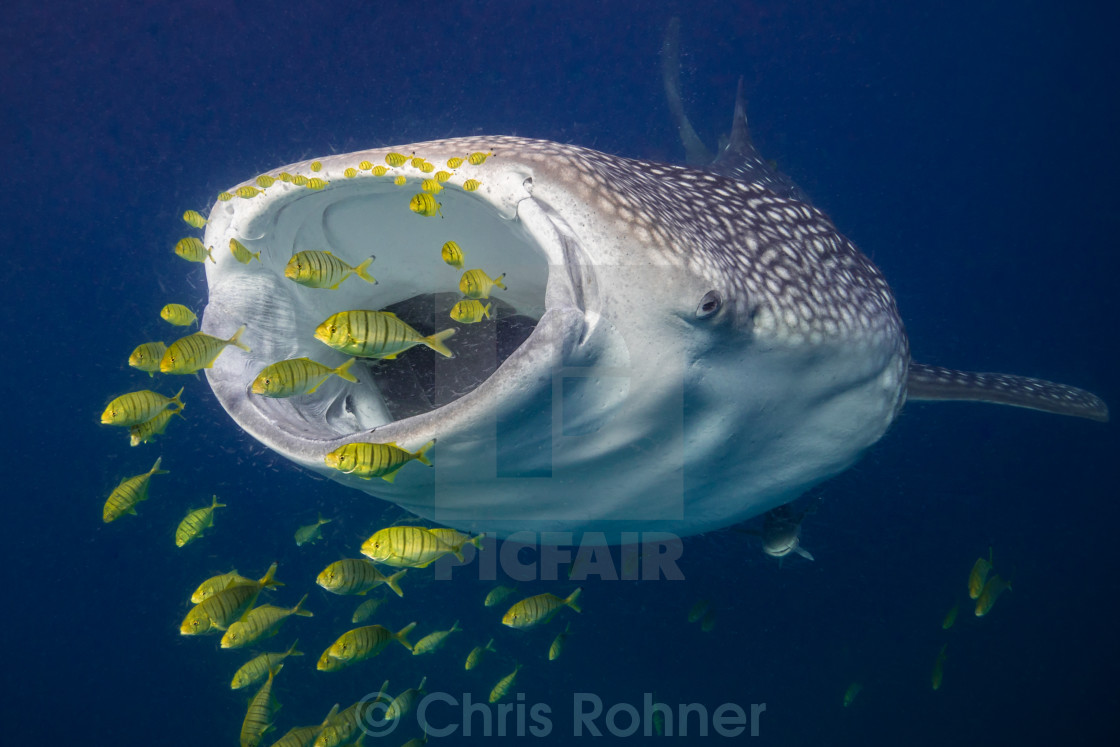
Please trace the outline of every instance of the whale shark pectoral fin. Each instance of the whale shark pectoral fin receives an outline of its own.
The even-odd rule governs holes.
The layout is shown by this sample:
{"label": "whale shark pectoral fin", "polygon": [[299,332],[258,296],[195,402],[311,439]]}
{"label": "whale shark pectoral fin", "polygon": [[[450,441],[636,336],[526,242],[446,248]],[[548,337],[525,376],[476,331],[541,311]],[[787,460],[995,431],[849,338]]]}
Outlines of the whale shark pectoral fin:
{"label": "whale shark pectoral fin", "polygon": [[814,561],[815,559],[813,555],[802,547],[798,546],[793,550],[802,557],[810,561]]}
{"label": "whale shark pectoral fin", "polygon": [[967,372],[910,362],[906,394],[909,400],[941,400],[976,401],[1010,405],[1104,422],[1109,420],[1108,407],[1104,401],[1088,391],[1044,380],[1006,374]]}

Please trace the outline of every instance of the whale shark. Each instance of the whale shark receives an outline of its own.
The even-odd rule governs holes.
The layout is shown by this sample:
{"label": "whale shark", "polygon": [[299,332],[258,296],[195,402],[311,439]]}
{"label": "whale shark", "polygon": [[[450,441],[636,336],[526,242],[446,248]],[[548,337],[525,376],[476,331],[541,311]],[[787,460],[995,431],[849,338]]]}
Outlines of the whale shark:
{"label": "whale shark", "polygon": [[[235,186],[213,204],[203,239],[216,260],[206,264],[209,299],[201,321],[204,332],[227,339],[242,325],[249,352],[228,348],[205,374],[221,405],[245,432],[294,463],[442,525],[506,537],[522,531],[577,533],[616,543],[635,532],[667,532],[683,537],[736,524],[782,506],[850,466],[885,434],[908,400],[972,400],[1108,421],[1108,407],[1097,396],[1075,387],[1008,374],[965,372],[914,362],[894,297],[884,275],[791,182],[760,157],[749,137],[740,89],[730,140],[710,164],[701,168],[625,158],[569,144],[507,136],[455,138],[365,150],[292,163]],[[312,393],[278,400],[252,394],[252,380],[270,363],[304,356],[334,368],[349,357],[315,339],[316,326],[347,309],[390,312],[425,337],[453,327],[448,358],[420,345],[392,359],[361,358],[349,369],[357,383],[331,377]],[[326,465],[326,454],[354,442],[393,444],[412,453],[427,446],[431,465],[406,463],[391,481],[345,473]],[[353,267],[372,255],[375,284],[352,279],[333,290],[300,286],[285,277],[285,266],[296,252],[326,250]],[[469,325],[450,318],[466,267],[505,279],[489,293],[490,317]],[[440,255],[449,240],[460,246],[466,265],[453,268]],[[260,256],[244,265],[224,249],[233,239]],[[417,196],[428,194],[429,209],[417,211]]]}

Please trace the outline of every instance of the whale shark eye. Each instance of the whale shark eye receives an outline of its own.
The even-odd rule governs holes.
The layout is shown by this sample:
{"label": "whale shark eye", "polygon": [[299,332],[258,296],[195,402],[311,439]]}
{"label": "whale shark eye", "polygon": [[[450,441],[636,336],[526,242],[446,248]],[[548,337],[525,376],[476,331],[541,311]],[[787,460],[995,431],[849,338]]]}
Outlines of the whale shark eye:
{"label": "whale shark eye", "polygon": [[722,304],[722,298],[718,291],[712,290],[705,294],[701,300],[696,310],[696,315],[697,319],[705,319],[709,318],[718,312]]}

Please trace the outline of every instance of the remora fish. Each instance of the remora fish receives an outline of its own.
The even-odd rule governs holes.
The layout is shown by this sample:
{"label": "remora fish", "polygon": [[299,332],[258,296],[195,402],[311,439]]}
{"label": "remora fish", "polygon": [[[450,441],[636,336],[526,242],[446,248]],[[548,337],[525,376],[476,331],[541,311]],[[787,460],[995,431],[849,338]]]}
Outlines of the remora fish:
{"label": "remora fish", "polygon": [[[1105,421],[1109,410],[1098,397],[1073,387],[1011,375],[955,371],[914,362],[891,289],[882,274],[792,182],[762,159],[749,138],[741,95],[728,144],[704,170],[619,157],[572,145],[514,137],[468,137],[322,157],[318,172],[307,161],[282,167],[295,177],[329,179],[331,190],[271,189],[251,200],[225,201],[206,226],[205,246],[224,246],[247,222],[261,229],[254,241],[270,256],[290,256],[305,234],[333,225],[326,248],[353,264],[370,235],[416,236],[378,247],[379,286],[364,289],[366,306],[390,311],[426,335],[435,332],[431,309],[448,291],[447,265],[416,250],[448,237],[471,248],[471,265],[505,270],[510,290],[500,293],[513,315],[461,328],[454,360],[429,355],[412,366],[378,366],[370,382],[279,403],[248,397],[252,373],[272,361],[323,352],[310,330],[335,311],[329,296],[300,295],[275,267],[240,264],[225,252],[205,264],[210,297],[201,329],[223,338],[244,322],[250,354],[220,356],[206,376],[221,403],[243,430],[296,463],[461,531],[566,531],[661,530],[684,536],[738,523],[789,502],[813,486],[845,470],[884,435],[909,399],[986,401]],[[325,454],[357,439],[418,446],[437,438],[442,447],[439,469],[406,471],[396,483],[370,482],[325,467]],[[413,154],[438,168],[475,151],[492,154],[481,163],[462,162],[443,186],[438,234],[410,210],[393,179],[422,180],[425,173],[404,159],[385,160],[390,152]],[[393,168],[343,176],[364,161]],[[336,206],[354,219],[336,226],[329,218]],[[465,336],[490,334],[475,346]]]}

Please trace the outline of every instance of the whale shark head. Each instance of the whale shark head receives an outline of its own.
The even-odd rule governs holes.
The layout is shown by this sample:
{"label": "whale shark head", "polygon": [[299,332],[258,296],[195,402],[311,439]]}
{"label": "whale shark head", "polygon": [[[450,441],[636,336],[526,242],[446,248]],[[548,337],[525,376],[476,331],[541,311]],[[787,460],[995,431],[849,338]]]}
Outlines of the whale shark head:
{"label": "whale shark head", "polygon": [[[908,346],[889,288],[876,268],[815,208],[759,184],[692,169],[621,158],[574,146],[505,136],[428,142],[328,157],[278,168],[269,187],[214,203],[204,237],[217,261],[206,266],[210,294],[202,329],[227,338],[242,324],[249,353],[228,349],[206,374],[222,405],[246,432],[298,464],[445,525],[506,535],[521,530],[575,532],[662,530],[686,536],[747,519],[791,500],[811,486],[846,468],[886,431],[905,399]],[[389,310],[423,335],[455,327],[449,359],[418,345],[394,360],[362,360],[350,369],[358,383],[331,378],[312,394],[276,400],[251,394],[252,381],[266,364],[304,356],[334,367],[347,358],[315,339],[315,328],[331,314],[352,309]],[[410,462],[390,481],[340,473],[324,463],[326,453],[351,442],[393,443],[413,452],[434,439],[430,467]],[[326,250],[354,267],[372,254],[375,285],[352,276],[334,290],[302,287],[283,276],[295,251]],[[490,294],[491,318],[467,326],[450,319],[464,268],[506,277]],[[428,216],[409,207],[439,171],[438,209]],[[461,246],[466,265],[458,270],[441,260],[441,247],[450,240]],[[244,265],[225,249],[233,238],[261,256]]]}

